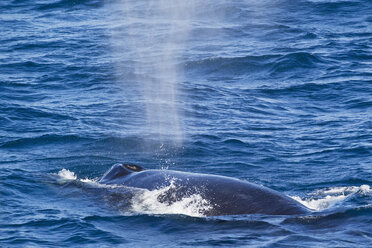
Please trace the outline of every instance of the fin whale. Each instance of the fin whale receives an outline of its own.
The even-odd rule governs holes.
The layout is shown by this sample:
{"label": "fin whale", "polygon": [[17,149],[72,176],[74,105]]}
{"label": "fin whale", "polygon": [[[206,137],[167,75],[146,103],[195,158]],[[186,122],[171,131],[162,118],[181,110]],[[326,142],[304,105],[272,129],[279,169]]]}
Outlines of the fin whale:
{"label": "fin whale", "polygon": [[154,190],[166,187],[172,183],[174,187],[170,187],[166,193],[158,197],[158,201],[171,204],[193,194],[199,194],[213,206],[202,214],[206,216],[237,215],[242,214],[288,215],[310,214],[310,210],[295,200],[281,193],[266,187],[229,177],[205,174],[192,173],[169,170],[147,170],[137,165],[117,163],[113,165],[102,177],[98,182],[102,184],[114,184],[143,189]]}

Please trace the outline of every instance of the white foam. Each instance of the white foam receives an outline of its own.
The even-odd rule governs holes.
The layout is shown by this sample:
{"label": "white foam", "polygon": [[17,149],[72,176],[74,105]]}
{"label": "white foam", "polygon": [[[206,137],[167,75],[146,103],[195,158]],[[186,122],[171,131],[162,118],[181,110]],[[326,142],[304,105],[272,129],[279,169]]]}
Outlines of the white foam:
{"label": "white foam", "polygon": [[308,199],[302,200],[300,197],[296,196],[291,197],[307,207],[313,210],[320,211],[318,210],[323,210],[331,207],[347,198],[347,196],[330,196],[328,195],[321,199]]}
{"label": "white foam", "polygon": [[367,194],[372,192],[369,185],[361,185],[360,188],[361,193],[363,194]]}
{"label": "white foam", "polygon": [[76,180],[77,178],[77,177],[74,172],[72,172],[63,168],[63,169],[59,171],[57,175],[59,176],[59,178],[58,182],[63,183],[69,181]]}
{"label": "white foam", "polygon": [[289,196],[309,208],[316,211],[319,211],[327,209],[347,199],[356,194],[366,194],[371,193],[370,185],[360,185],[362,186],[335,187],[324,189],[318,190],[312,193],[307,197],[302,198],[298,196]]}
{"label": "white foam", "polygon": [[197,217],[204,217],[204,212],[211,209],[212,205],[205,199],[199,194],[192,194],[172,203],[166,202],[160,202],[159,197],[171,190],[175,188],[174,181],[171,181],[170,185],[156,190],[144,190],[140,193],[134,196],[132,200],[132,210],[137,213],[144,214],[180,214],[192,216]]}
{"label": "white foam", "polygon": [[75,181],[83,183],[90,186],[102,188],[102,187],[107,188],[112,188],[119,187],[121,186],[115,185],[109,185],[101,184],[97,182],[97,179],[91,179],[87,178],[83,179],[79,179],[75,173],[71,171],[66,169],[61,169],[57,174],[58,178],[57,179],[58,183],[66,183],[71,181]]}

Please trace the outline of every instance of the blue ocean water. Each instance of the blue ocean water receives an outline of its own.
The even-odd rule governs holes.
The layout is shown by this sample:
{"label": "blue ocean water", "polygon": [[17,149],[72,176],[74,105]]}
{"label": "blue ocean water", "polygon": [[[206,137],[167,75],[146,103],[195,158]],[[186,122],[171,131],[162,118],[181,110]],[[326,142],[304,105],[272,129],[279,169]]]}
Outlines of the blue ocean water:
{"label": "blue ocean water", "polygon": [[[343,1],[339,0],[188,1],[88,0],[2,0],[0,7],[0,247],[214,247],[372,247],[372,162],[371,158],[372,100],[372,2],[368,0]],[[129,201],[114,188],[102,187],[95,181],[116,162],[128,162],[152,169],[169,169],[234,177],[266,186],[289,195],[315,211],[311,216],[270,216],[258,215],[205,217],[198,215],[198,204],[163,205],[156,201],[156,192],[148,192],[141,197]]]}

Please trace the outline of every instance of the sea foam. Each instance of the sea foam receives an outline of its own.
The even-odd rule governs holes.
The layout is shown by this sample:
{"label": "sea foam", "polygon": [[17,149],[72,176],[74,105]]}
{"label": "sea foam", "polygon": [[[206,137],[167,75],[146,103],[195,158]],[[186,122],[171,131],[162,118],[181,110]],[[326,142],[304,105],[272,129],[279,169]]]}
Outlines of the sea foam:
{"label": "sea foam", "polygon": [[309,194],[309,196],[302,198],[298,196],[289,196],[309,208],[316,211],[321,211],[332,207],[348,199],[356,194],[360,194],[362,195],[366,194],[371,193],[370,185],[362,185],[360,186],[334,187],[323,189],[317,190],[314,192]]}
{"label": "sea foam", "polygon": [[209,210],[213,207],[209,201],[205,199],[199,194],[191,194],[177,201],[171,203],[158,201],[162,195],[170,191],[176,187],[173,180],[170,184],[171,185],[154,190],[145,190],[141,193],[135,196],[132,200],[132,210],[138,213],[149,214],[180,214],[197,217],[203,217],[205,211]]}

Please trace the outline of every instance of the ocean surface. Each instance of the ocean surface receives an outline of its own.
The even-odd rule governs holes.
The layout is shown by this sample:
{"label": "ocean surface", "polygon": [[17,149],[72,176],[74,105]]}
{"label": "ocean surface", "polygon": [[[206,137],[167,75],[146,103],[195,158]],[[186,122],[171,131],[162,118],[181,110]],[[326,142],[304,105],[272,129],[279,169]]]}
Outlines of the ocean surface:
{"label": "ocean surface", "polygon": [[[321,247],[372,247],[372,0],[245,0],[188,1],[174,0],[1,0],[0,5],[0,247]],[[205,217],[200,210],[200,197],[190,195],[190,200],[167,205],[158,201],[158,189],[131,198],[121,194],[120,188],[101,185],[96,181],[116,162],[128,162],[150,169],[166,169],[228,176],[266,186],[290,196],[314,211],[311,215],[301,216],[248,215]]]}

